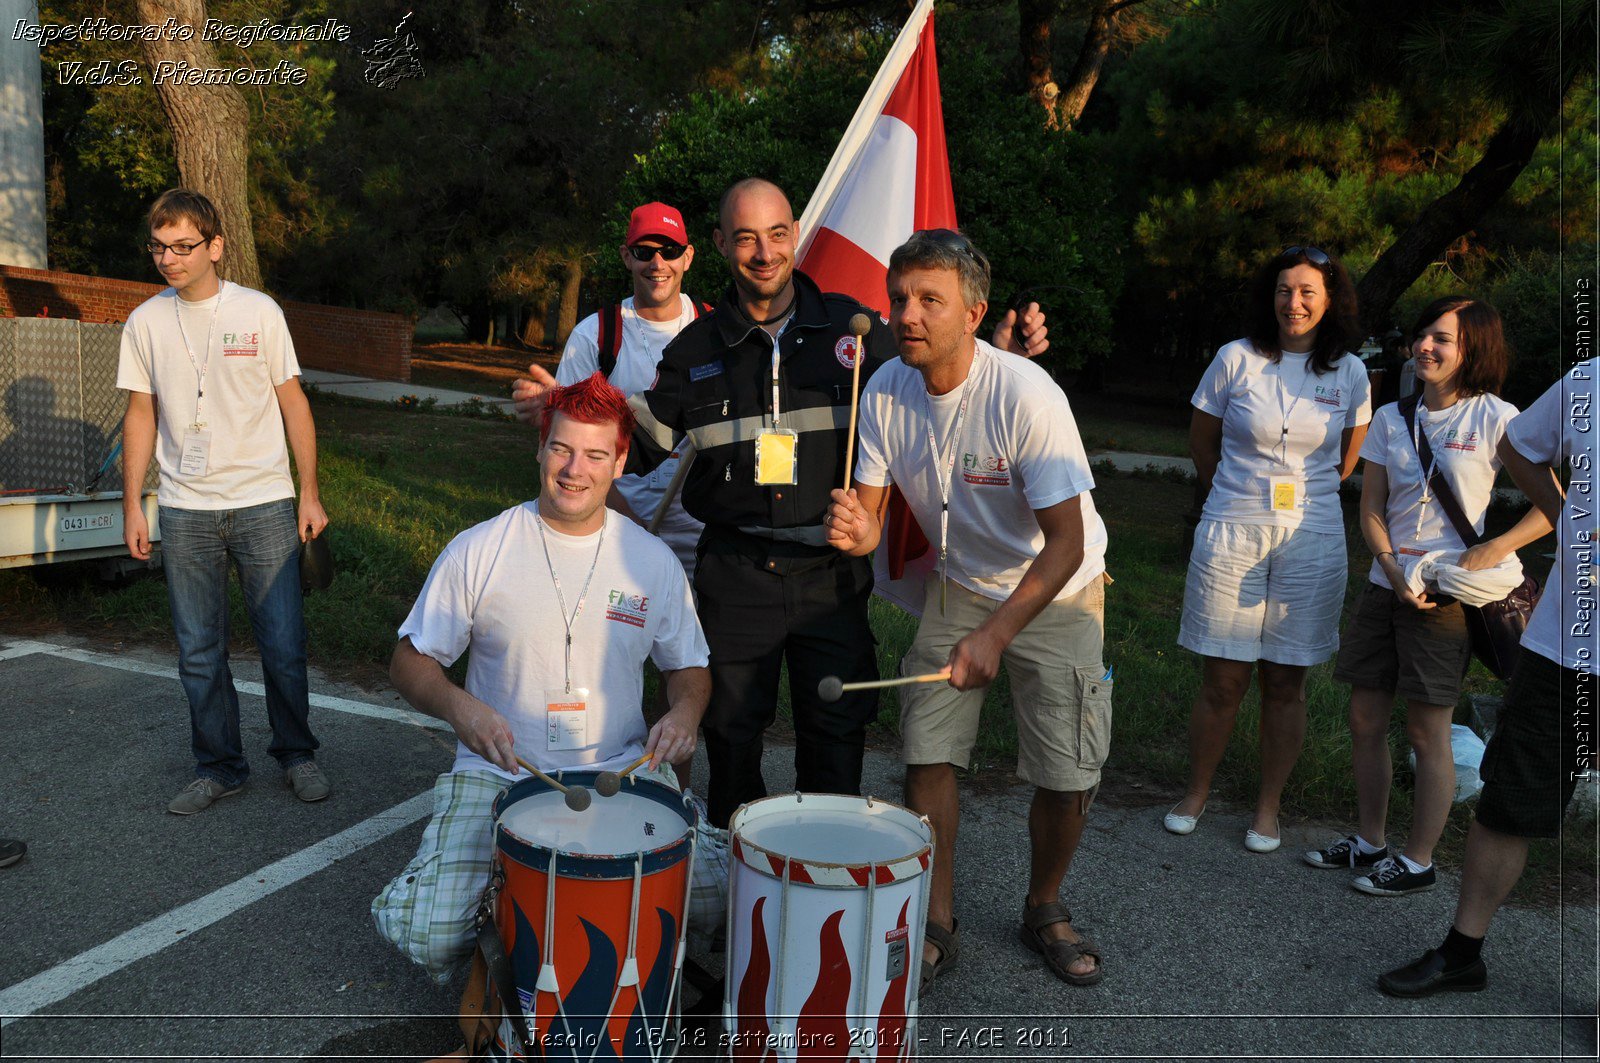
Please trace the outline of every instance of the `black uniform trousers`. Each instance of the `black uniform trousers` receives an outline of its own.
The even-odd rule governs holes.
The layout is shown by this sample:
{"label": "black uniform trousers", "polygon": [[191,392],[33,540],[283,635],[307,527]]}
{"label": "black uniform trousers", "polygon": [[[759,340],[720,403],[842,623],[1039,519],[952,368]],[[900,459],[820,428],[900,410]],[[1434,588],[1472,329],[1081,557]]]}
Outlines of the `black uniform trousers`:
{"label": "black uniform trousers", "polygon": [[867,617],[873,578],[869,561],[833,551],[811,559],[762,560],[770,543],[709,526],[702,538],[694,582],[700,620],[709,646],[712,695],[702,725],[710,768],[708,811],[713,825],[725,827],[740,804],[768,795],[761,771],[764,732],[775,719],[781,666],[787,660],[796,743],[796,789],[802,792],[859,794],[866,726],[876,715],[879,691],[849,692],[834,704],[821,701],[817,684],[830,674],[848,682],[878,679],[874,638]]}

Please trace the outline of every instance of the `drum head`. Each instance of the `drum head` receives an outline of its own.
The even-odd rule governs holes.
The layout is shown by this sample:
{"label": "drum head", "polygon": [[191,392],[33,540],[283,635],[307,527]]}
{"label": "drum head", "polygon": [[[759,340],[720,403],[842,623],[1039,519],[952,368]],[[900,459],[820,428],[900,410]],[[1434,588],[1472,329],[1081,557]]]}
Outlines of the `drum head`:
{"label": "drum head", "polygon": [[568,854],[591,856],[620,856],[653,851],[685,838],[690,828],[683,816],[661,803],[625,789],[611,798],[596,796],[588,808],[578,813],[568,808],[561,793],[549,790],[524,796],[504,810],[497,821],[500,828],[529,845]]}
{"label": "drum head", "polygon": [[906,859],[928,848],[930,839],[917,819],[901,807],[888,803],[831,795],[806,796],[803,801],[776,798],[746,806],[746,815],[733,827],[743,840],[776,855],[807,864],[884,864]]}

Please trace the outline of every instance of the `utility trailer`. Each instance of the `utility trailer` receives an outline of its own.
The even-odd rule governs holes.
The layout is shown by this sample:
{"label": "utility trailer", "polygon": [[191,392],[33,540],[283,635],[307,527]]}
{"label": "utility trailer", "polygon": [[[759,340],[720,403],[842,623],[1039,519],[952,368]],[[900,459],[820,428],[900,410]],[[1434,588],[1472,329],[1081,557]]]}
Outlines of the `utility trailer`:
{"label": "utility trailer", "polygon": [[[157,564],[130,558],[123,540],[121,422],[126,399],[115,386],[122,324],[87,323],[66,319],[0,317],[0,569],[100,558],[107,576]],[[141,493],[153,543],[159,538],[155,492],[158,472],[152,459]]]}

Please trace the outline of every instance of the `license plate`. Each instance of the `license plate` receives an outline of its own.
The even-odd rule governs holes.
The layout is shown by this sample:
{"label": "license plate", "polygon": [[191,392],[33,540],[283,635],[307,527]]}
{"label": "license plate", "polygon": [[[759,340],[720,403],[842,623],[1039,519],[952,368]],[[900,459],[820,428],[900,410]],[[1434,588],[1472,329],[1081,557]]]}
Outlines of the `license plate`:
{"label": "license plate", "polygon": [[113,527],[113,513],[102,513],[93,515],[81,516],[67,516],[60,518],[60,532],[67,533],[103,529],[109,529]]}

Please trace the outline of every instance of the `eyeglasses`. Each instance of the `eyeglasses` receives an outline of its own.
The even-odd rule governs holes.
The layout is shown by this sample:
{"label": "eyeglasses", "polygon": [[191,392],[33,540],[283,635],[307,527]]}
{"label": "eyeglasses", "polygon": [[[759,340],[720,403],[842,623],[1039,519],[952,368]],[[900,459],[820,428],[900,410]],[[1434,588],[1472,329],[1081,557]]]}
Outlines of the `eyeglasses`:
{"label": "eyeglasses", "polygon": [[660,245],[632,245],[626,249],[633,259],[641,263],[649,263],[658,253],[664,261],[675,261],[681,257],[687,249],[686,245],[671,243]]}
{"label": "eyeglasses", "polygon": [[206,245],[211,241],[189,242],[182,242],[166,244],[151,238],[145,246],[146,251],[153,256],[159,256],[169,250],[179,257],[185,257],[191,254],[195,249]]}
{"label": "eyeglasses", "polygon": [[987,259],[966,236],[954,230],[946,228],[917,230],[912,236],[930,240],[945,249],[967,257],[979,265],[987,275],[990,269],[990,265]]}
{"label": "eyeglasses", "polygon": [[1279,258],[1290,258],[1303,256],[1309,263],[1317,267],[1324,267],[1329,265],[1331,261],[1330,256],[1320,249],[1312,245],[1292,245],[1285,248],[1280,253]]}

